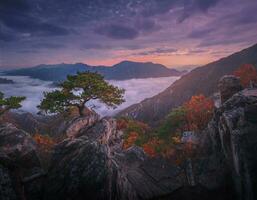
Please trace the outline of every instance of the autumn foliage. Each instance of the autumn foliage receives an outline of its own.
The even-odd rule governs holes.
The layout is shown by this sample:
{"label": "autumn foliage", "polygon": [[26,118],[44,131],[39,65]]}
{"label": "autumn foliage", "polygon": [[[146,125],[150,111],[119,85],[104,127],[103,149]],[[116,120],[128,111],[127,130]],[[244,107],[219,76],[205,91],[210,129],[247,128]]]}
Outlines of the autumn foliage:
{"label": "autumn foliage", "polygon": [[130,132],[127,137],[124,141],[123,146],[124,149],[128,149],[129,147],[133,146],[138,138],[139,134],[136,132]]}
{"label": "autumn foliage", "polygon": [[184,104],[184,107],[186,111],[186,119],[187,125],[186,129],[189,130],[201,130],[205,128],[210,120],[213,114],[214,108],[214,104],[213,100],[210,99],[205,97],[204,95],[199,95],[195,96],[192,96],[190,100]]}
{"label": "autumn foliage", "polygon": [[127,149],[132,146],[137,142],[141,140],[146,136],[146,132],[150,129],[148,125],[144,123],[137,121],[132,120],[124,118],[122,118],[117,120],[117,130],[122,130],[124,133],[124,137],[123,148],[126,149]]}
{"label": "autumn foliage", "polygon": [[37,144],[41,152],[42,151],[46,153],[50,152],[52,149],[55,143],[53,139],[51,137],[39,134],[40,133],[36,133],[33,137],[34,140]]}
{"label": "autumn foliage", "polygon": [[[132,120],[125,119],[121,119],[117,120],[117,129],[123,131],[125,136],[123,143],[123,148],[127,149],[132,146],[135,145],[142,147],[144,151],[148,156],[152,157],[161,156],[167,158],[167,159],[176,158],[177,161],[181,161],[183,156],[180,158],[176,149],[177,145],[181,144],[181,136],[184,131],[197,131],[202,130],[206,127],[212,116],[214,111],[214,102],[210,99],[202,95],[191,96],[191,98],[189,101],[184,103],[181,107],[174,109],[166,118],[159,127],[155,129],[151,129],[144,123]],[[187,150],[191,151],[190,145]]]}
{"label": "autumn foliage", "polygon": [[257,84],[257,71],[255,67],[251,64],[245,64],[243,65],[233,73],[236,76],[240,78],[240,81],[243,87],[247,87],[250,86],[251,83]]}
{"label": "autumn foliage", "polygon": [[158,152],[157,151],[158,146],[162,145],[162,141],[157,138],[153,138],[151,139],[144,144],[142,146],[144,150],[144,152],[150,156],[150,157],[154,157],[157,156]]}

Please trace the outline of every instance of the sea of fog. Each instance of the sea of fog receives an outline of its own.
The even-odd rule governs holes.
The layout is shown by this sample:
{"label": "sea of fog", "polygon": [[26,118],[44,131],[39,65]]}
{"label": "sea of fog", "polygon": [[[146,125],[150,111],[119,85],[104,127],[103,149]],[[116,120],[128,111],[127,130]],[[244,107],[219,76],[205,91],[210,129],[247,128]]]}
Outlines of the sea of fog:
{"label": "sea of fog", "polygon": [[[165,89],[180,77],[163,77],[161,78],[154,78],[136,79],[124,80],[120,81],[114,80],[110,80],[109,82],[114,85],[125,89],[126,91],[124,96],[126,101],[121,105],[114,109],[109,108],[102,104],[97,101],[88,102],[88,106],[92,108],[97,112],[103,116],[110,116],[115,114],[121,110],[133,104],[138,103],[145,99],[153,96],[157,94]],[[52,82],[48,81],[43,81],[38,79],[34,79],[26,76],[0,76],[0,77],[9,79],[14,81],[14,84],[0,84],[0,91],[2,92],[7,96],[27,96],[26,100],[22,103],[22,107],[20,110],[29,112],[34,113],[38,113],[37,106],[43,97],[43,91],[50,91],[55,89]]]}

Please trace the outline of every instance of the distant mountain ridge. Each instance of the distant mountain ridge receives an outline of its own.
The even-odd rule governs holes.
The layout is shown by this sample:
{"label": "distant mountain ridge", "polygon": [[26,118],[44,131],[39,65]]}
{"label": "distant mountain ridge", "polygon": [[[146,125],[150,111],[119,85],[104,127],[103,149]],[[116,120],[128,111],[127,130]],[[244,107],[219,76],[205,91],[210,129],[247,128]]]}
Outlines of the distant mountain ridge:
{"label": "distant mountain ridge", "polygon": [[33,78],[37,78],[42,80],[53,81],[61,81],[65,79],[67,75],[72,75],[78,72],[88,71],[97,72],[103,75],[106,79],[123,80],[135,78],[150,78],[161,77],[176,76],[180,76],[186,72],[184,71],[179,71],[174,69],[170,69],[160,64],[156,64],[149,62],[144,63],[127,61],[124,61],[110,67],[104,66],[92,66],[85,64],[81,63],[71,64],[43,65],[35,66],[37,67],[17,69],[3,72],[7,75],[14,75],[29,76]]}
{"label": "distant mountain ridge", "polygon": [[169,87],[165,90],[157,95],[151,98],[146,99],[140,103],[132,105],[119,113],[118,116],[126,116],[142,121],[146,122],[150,124],[155,124],[162,119],[174,108],[181,105],[184,102],[190,99],[191,96],[199,94],[203,94],[209,96],[216,92],[219,79],[225,75],[232,74],[234,70],[235,70],[243,64],[253,64],[257,68],[257,44],[252,46],[239,52],[233,54],[227,57],[195,69],[183,76]]}

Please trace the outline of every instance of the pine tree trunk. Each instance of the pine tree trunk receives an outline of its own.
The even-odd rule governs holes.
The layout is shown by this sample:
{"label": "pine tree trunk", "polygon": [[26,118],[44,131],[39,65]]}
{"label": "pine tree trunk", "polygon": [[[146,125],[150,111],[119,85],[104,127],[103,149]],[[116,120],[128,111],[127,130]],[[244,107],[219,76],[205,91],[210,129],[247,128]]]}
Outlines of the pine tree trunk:
{"label": "pine tree trunk", "polygon": [[81,116],[85,115],[84,114],[83,110],[84,112],[84,105],[80,105],[82,106],[78,106],[79,114]]}

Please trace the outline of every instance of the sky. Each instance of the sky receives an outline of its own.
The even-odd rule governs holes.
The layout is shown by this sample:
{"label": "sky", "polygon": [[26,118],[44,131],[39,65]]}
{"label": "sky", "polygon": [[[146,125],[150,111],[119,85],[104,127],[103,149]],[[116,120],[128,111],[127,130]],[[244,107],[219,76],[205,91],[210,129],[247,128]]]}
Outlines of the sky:
{"label": "sky", "polygon": [[92,65],[112,65],[124,60],[144,62],[153,62],[163,64],[169,67],[176,67],[190,65],[202,65],[228,55],[257,43],[257,0],[0,0],[0,68],[30,67],[40,64],[75,63],[81,62]]}

